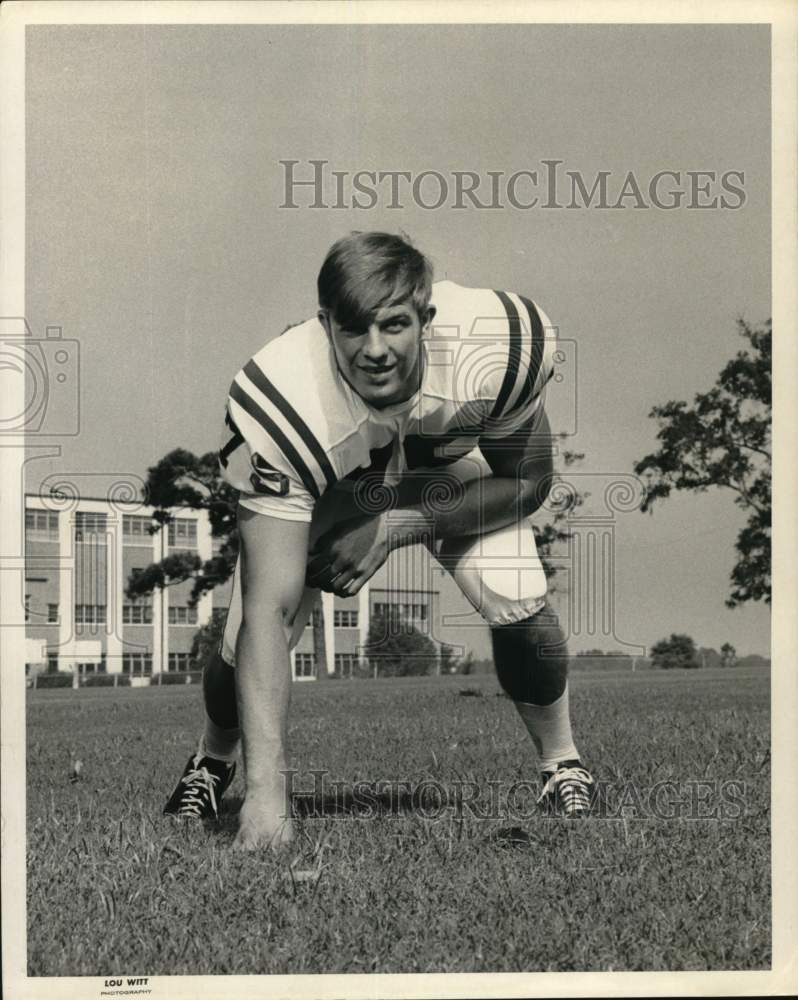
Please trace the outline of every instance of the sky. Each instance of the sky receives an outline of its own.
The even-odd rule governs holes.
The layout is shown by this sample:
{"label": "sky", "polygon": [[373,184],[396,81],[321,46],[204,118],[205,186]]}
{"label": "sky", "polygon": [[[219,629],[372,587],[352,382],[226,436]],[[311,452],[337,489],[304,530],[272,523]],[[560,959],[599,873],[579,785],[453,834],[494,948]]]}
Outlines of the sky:
{"label": "sky", "polygon": [[[585,454],[579,480],[596,494],[656,446],[652,406],[709,389],[723,364],[742,346],[734,325],[740,316],[756,324],[770,316],[770,181],[769,34],[767,26],[251,26],[29,27],[27,71],[26,308],[35,336],[54,325],[80,344],[80,427],[77,435],[58,439],[60,455],[28,458],[27,490],[70,476],[94,496],[125,475],[139,476],[174,446],[202,452],[217,448],[228,385],[239,367],[268,339],[315,312],[315,276],[329,243],[352,228],[403,231],[433,260],[438,278],[523,292],[538,301],[576,354],[569,381],[546,398],[552,426],[575,430],[567,446]],[[677,495],[649,514],[614,512],[615,617],[618,640],[647,645],[672,632],[686,632],[707,647],[732,642],[740,655],[769,649],[769,612],[764,605],[725,609],[736,536],[745,519],[729,491]],[[331,170],[473,172],[543,170],[543,160],[562,160],[562,170],[581,171],[589,187],[598,170],[609,171],[613,202],[628,170],[645,186],[658,171],[744,171],[745,203],[737,209],[654,208],[552,209],[421,207],[405,196],[403,209],[390,209],[384,196],[373,209],[308,207],[310,194],[297,192],[295,209],[285,208],[285,159],[307,178],[311,159],[325,160]],[[618,643],[582,640],[575,647]]]}

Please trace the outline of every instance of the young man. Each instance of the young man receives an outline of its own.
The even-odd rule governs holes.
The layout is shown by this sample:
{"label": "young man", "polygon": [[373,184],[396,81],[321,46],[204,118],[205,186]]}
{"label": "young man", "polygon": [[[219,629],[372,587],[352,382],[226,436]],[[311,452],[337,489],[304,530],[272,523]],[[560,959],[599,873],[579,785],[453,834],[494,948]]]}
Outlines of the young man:
{"label": "young man", "polygon": [[421,543],[431,548],[490,626],[498,680],[518,709],[541,759],[544,808],[565,816],[584,815],[589,808],[594,780],[581,764],[572,739],[568,706],[567,653],[556,615],[545,600],[546,584],[528,517],[544,502],[552,482],[552,442],[541,393],[552,372],[556,336],[542,310],[522,295],[432,282],[432,268],[424,256],[400,237],[382,233],[354,233],[332,246],[318,275],[318,316],[270,341],[237,375],[230,389],[220,462],[225,479],[239,490],[240,553],[222,648],[204,672],[206,730],[164,811],[182,816],[212,817],[233,773],[241,737],[248,787],[235,846],[245,849],[288,842],[293,833],[282,773],[291,676],[289,652],[303,630],[319,588],[352,597],[398,547]]}

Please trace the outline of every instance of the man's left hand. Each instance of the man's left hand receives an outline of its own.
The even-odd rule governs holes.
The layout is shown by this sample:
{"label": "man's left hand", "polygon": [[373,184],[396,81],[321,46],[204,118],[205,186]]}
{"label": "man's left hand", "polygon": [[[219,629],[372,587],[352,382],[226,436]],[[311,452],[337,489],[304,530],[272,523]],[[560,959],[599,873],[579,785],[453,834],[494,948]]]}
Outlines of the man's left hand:
{"label": "man's left hand", "polygon": [[343,522],[319,537],[310,550],[306,578],[306,584],[343,597],[354,596],[360,589],[386,561],[390,551],[387,528],[383,514],[356,517]]}

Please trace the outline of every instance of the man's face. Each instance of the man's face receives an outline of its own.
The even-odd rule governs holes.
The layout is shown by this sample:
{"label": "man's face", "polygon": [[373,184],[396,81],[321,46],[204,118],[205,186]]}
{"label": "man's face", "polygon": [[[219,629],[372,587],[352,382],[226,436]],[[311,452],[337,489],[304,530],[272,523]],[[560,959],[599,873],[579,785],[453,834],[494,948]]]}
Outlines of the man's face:
{"label": "man's face", "polygon": [[434,311],[431,307],[423,318],[419,317],[411,299],[380,308],[367,328],[351,329],[342,326],[329,312],[319,311],[319,317],[331,340],[340,370],[350,385],[369,405],[379,408],[401,402],[411,397],[419,388],[422,336],[428,330]]}

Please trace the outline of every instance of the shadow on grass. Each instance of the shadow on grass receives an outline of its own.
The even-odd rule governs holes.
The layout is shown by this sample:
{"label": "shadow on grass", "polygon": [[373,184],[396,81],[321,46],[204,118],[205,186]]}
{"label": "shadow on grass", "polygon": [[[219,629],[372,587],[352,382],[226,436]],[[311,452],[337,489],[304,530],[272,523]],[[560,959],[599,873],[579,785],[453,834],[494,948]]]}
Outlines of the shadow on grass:
{"label": "shadow on grass", "polygon": [[[291,799],[292,819],[311,819],[348,816],[360,818],[373,818],[411,814],[424,811],[430,807],[419,799],[418,795],[405,788],[393,788],[382,792],[354,793],[351,788],[336,788],[335,792],[323,794],[307,793],[295,793]],[[224,799],[220,807],[220,821],[235,819],[243,803],[243,796],[231,796]]]}
{"label": "shadow on grass", "polygon": [[[338,794],[317,795],[310,793],[295,794],[292,798],[292,818],[298,820],[348,817],[367,820],[404,815],[428,815],[418,800],[410,791],[396,789],[380,794],[370,793],[367,798],[356,795],[350,790],[341,789]],[[538,840],[533,832],[516,825],[490,828],[484,838],[485,842],[508,848],[529,848]],[[218,821],[208,821],[215,829],[234,834],[238,823],[238,816],[244,800],[242,796],[231,796],[221,803]]]}

